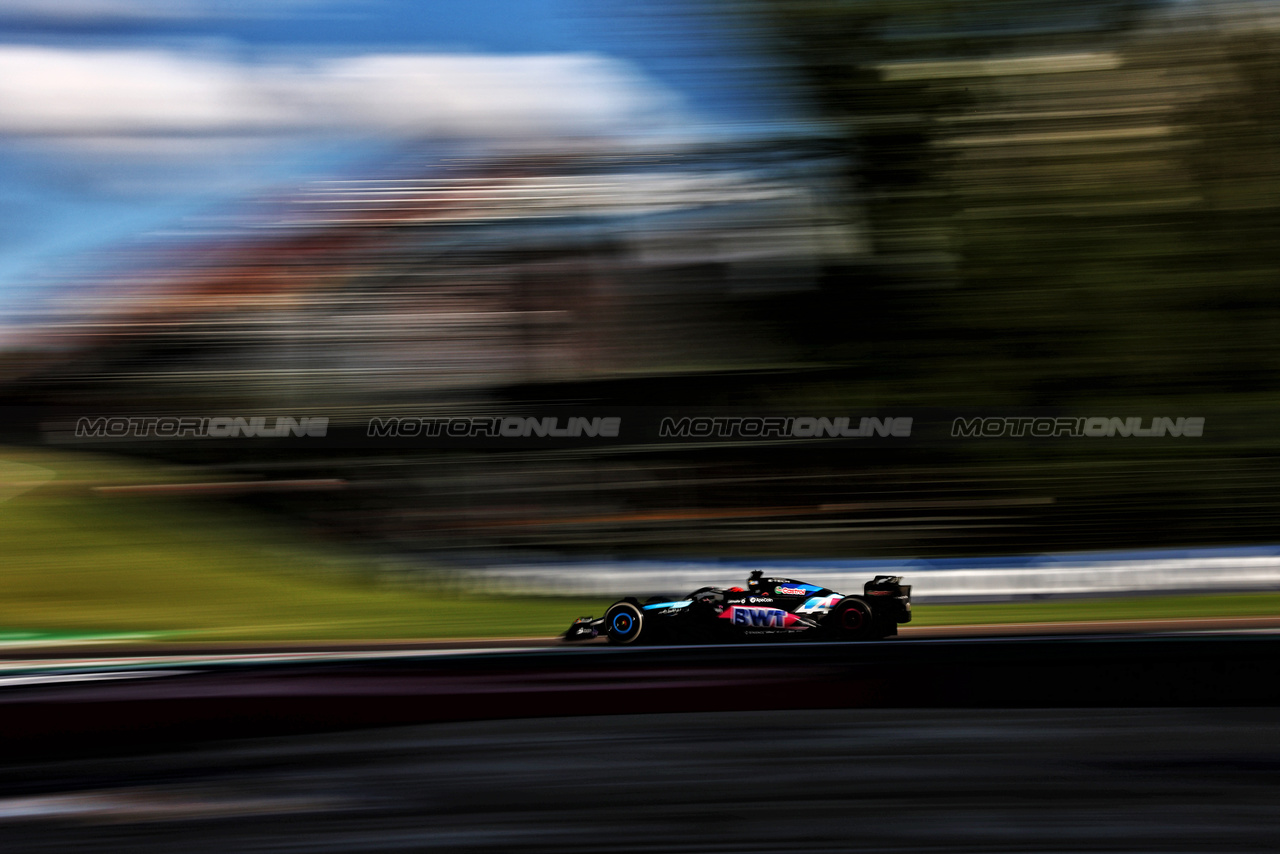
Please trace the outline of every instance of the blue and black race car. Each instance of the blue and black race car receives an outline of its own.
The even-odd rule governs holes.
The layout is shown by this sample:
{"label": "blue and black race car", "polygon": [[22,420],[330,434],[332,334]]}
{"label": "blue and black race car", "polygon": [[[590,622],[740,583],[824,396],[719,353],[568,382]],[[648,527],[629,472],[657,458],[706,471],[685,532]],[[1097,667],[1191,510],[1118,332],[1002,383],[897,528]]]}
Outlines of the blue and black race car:
{"label": "blue and black race car", "polygon": [[870,640],[896,635],[898,625],[911,621],[910,586],[902,585],[900,576],[878,576],[865,584],[862,596],[847,596],[826,588],[790,579],[764,577],[762,570],[751,573],[747,587],[718,588],[704,587],[682,598],[655,597],[642,604],[637,598],[625,598],[611,605],[601,620],[586,616],[575,621],[564,635],[565,640],[586,640],[606,635],[611,643],[624,644],[643,642],[727,642],[784,639],[843,640]]}

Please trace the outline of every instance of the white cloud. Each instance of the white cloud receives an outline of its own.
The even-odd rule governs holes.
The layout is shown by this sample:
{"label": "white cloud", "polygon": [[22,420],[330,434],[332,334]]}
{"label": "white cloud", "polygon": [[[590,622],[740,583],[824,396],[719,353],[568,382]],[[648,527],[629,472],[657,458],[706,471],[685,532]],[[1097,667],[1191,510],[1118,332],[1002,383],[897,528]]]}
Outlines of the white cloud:
{"label": "white cloud", "polygon": [[374,55],[336,61],[320,66],[312,79],[316,103],[335,106],[342,121],[411,133],[423,125],[445,135],[503,135],[564,130],[601,131],[619,127],[671,106],[671,99],[618,63],[593,55],[562,54],[534,56],[425,55]]}
{"label": "white cloud", "polygon": [[158,50],[80,50],[0,44],[0,134],[121,139],[163,136],[215,136],[344,131],[396,136],[516,136],[604,132],[651,124],[673,114],[674,98],[621,63],[591,54],[512,56],[440,54],[381,54],[276,64],[251,64]]}
{"label": "white cloud", "polygon": [[257,78],[242,66],[154,51],[81,51],[22,46],[0,48],[0,132],[45,135],[181,134],[278,127],[289,119],[288,110],[272,109],[268,81]]}

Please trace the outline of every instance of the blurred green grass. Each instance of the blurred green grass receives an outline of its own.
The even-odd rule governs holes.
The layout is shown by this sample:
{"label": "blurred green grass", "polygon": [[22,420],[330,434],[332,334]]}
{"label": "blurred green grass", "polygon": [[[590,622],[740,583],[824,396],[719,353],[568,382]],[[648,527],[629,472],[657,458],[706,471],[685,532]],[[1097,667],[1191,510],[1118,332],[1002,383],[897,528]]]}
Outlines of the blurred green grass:
{"label": "blurred green grass", "polygon": [[1225,593],[1221,594],[1177,594],[1150,596],[1040,600],[954,605],[913,605],[913,626],[1002,624],[1028,622],[1113,621],[1261,616],[1280,615],[1280,593]]}
{"label": "blurred green grass", "polygon": [[600,603],[569,599],[520,599],[467,596],[389,581],[397,575],[373,560],[334,544],[318,544],[272,520],[210,500],[156,495],[107,495],[93,491],[93,486],[155,484],[192,480],[183,470],[70,452],[5,448],[0,453],[0,631],[154,632],[188,640],[230,640],[544,636],[562,632],[576,616],[601,611]]}
{"label": "blurred green grass", "polygon": [[[0,450],[0,632],[154,633],[160,639],[197,641],[439,638],[549,636],[562,632],[576,616],[603,613],[607,600],[463,595],[445,580],[436,587],[393,581],[399,574],[341,545],[318,543],[270,518],[213,501],[190,497],[102,494],[92,487],[190,481],[192,475],[179,469],[64,451],[10,448]],[[1119,620],[1280,614],[1280,594],[1224,594],[1036,601],[998,604],[917,606],[914,626],[1085,620]]]}

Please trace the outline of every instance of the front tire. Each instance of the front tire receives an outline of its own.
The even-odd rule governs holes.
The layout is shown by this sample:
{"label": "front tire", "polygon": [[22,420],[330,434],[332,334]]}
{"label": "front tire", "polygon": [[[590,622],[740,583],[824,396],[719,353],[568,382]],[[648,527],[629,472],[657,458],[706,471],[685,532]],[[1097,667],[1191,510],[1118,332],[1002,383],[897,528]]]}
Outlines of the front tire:
{"label": "front tire", "polygon": [[615,644],[626,644],[635,643],[643,633],[644,623],[644,615],[641,609],[635,605],[628,602],[620,602],[610,607],[606,613],[604,619],[607,634],[609,642]]}

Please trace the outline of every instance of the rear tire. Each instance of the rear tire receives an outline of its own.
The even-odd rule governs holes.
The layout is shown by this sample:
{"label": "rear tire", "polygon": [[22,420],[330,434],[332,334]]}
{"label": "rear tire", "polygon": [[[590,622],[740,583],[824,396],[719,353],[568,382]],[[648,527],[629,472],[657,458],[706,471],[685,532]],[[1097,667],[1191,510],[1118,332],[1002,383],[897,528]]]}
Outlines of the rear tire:
{"label": "rear tire", "polygon": [[610,607],[606,613],[604,619],[607,634],[609,642],[615,644],[626,644],[635,643],[643,633],[644,623],[644,615],[642,610],[632,603],[626,602],[620,602]]}
{"label": "rear tire", "polygon": [[863,601],[853,597],[840,601],[833,610],[829,618],[832,636],[838,640],[852,641],[869,639],[876,635],[871,608]]}

